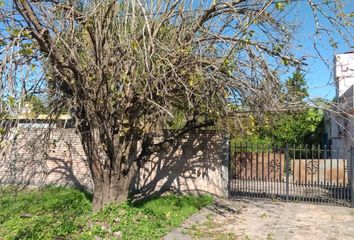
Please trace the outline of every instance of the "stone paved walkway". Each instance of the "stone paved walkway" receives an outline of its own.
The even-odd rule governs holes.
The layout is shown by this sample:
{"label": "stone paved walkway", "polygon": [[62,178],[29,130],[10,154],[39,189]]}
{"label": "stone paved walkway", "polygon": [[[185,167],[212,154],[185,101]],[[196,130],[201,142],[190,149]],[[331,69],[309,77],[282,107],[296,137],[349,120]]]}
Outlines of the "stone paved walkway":
{"label": "stone paved walkway", "polygon": [[186,221],[182,227],[172,232],[164,238],[165,240],[184,239],[210,239],[225,240],[229,239],[242,240],[293,240],[347,240],[354,239],[354,209],[342,207],[338,207],[322,205],[313,205],[305,203],[293,203],[275,202],[264,200],[218,200],[214,205],[202,210],[191,218]]}

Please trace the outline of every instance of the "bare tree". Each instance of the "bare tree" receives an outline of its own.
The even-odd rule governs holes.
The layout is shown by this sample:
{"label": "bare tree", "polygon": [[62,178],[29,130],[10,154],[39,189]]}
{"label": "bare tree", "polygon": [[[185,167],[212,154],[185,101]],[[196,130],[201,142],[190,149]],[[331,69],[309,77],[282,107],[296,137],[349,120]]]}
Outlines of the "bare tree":
{"label": "bare tree", "polygon": [[[7,99],[9,95],[19,97],[24,92],[45,90],[54,114],[65,106],[74,119],[83,144],[95,186],[93,204],[95,209],[100,209],[105,203],[126,201],[130,180],[147,155],[167,145],[180,135],[191,129],[210,126],[225,117],[230,110],[230,105],[239,105],[255,111],[272,111],[296,108],[302,103],[284,96],[279,76],[293,67],[301,67],[304,59],[296,56],[292,46],[294,26],[286,18],[292,12],[283,10],[290,1],[258,0],[199,1],[191,0],[157,0],[151,1],[131,0],[127,1],[111,0],[51,0],[45,1],[15,0],[10,3],[3,4],[0,14],[1,40],[1,63],[2,98]],[[158,144],[149,143],[149,133],[169,126],[178,112],[183,114],[183,123],[171,136]],[[325,1],[316,4],[308,0],[317,17],[322,6],[338,9],[339,0],[329,3]],[[342,22],[330,13],[328,18],[344,32],[346,28],[342,23],[346,18],[341,14]],[[327,8],[323,13],[329,13]]]}

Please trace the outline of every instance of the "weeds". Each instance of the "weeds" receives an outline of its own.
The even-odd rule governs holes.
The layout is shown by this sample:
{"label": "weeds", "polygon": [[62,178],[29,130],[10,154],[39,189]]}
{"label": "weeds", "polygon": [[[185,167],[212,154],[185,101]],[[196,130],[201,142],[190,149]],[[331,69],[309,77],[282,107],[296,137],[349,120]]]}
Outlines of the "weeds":
{"label": "weeds", "polygon": [[113,204],[96,213],[91,212],[91,195],[75,189],[67,188],[49,187],[41,190],[20,190],[15,195],[11,189],[0,189],[0,236],[6,239],[93,239],[99,237],[105,239],[112,239],[116,238],[125,239],[159,239],[174,228],[179,226],[186,218],[212,202],[212,198],[208,196],[191,196],[171,195],[133,203]]}

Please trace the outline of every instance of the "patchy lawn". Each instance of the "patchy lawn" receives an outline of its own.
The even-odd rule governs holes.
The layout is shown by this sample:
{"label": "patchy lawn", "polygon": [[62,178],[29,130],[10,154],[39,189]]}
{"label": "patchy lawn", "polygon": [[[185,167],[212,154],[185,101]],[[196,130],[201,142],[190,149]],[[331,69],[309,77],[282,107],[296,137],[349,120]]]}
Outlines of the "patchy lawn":
{"label": "patchy lawn", "polygon": [[66,188],[49,187],[41,190],[28,189],[15,192],[12,188],[0,188],[0,239],[100,239],[158,239],[179,225],[192,214],[196,212],[201,208],[211,203],[213,199],[209,196],[190,196],[170,195],[136,203],[127,203],[118,205],[112,204],[101,211],[96,213],[91,213],[91,198],[89,194],[74,189]]}

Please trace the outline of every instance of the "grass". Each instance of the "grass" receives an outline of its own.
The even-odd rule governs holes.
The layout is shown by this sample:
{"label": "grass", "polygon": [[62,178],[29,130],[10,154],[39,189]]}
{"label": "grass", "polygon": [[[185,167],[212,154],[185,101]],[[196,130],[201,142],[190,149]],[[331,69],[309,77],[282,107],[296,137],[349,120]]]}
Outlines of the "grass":
{"label": "grass", "polygon": [[220,223],[216,223],[213,219],[212,215],[207,215],[207,220],[203,223],[200,225],[196,224],[192,224],[189,228],[187,232],[183,233],[185,234],[189,234],[194,239],[206,239],[225,240],[232,240],[239,239],[239,237],[234,234],[235,233],[225,232],[222,228],[222,224]]}
{"label": "grass", "polygon": [[35,189],[28,189],[19,191],[15,193],[13,188],[0,188],[0,239],[93,239],[99,237],[103,239],[113,239],[118,236],[121,239],[158,239],[182,223],[187,217],[196,212],[201,208],[211,203],[213,199],[209,196],[191,196],[171,195],[152,199],[135,203],[113,204],[108,206],[100,212],[92,213],[91,208],[91,199],[89,195],[78,190],[67,188],[49,187],[41,190]]}
{"label": "grass", "polygon": [[267,236],[266,240],[273,240],[273,234],[272,233],[268,233]]}
{"label": "grass", "polygon": [[350,215],[354,217],[354,211],[350,211]]}

